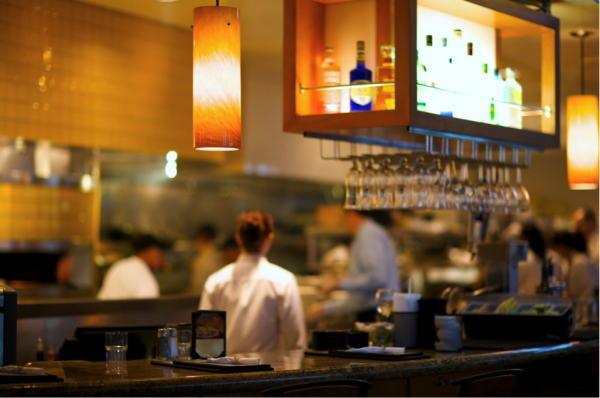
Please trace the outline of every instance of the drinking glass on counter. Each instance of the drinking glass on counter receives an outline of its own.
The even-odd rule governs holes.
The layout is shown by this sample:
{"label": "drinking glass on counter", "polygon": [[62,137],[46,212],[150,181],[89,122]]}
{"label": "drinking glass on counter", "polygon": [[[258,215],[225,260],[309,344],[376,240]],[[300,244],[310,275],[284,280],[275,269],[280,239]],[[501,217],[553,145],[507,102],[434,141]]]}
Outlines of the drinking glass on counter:
{"label": "drinking glass on counter", "polygon": [[180,329],[178,332],[177,339],[178,355],[178,359],[183,360],[191,360],[191,347],[192,329]]}
{"label": "drinking glass on counter", "polygon": [[393,309],[393,305],[394,289],[378,289],[376,293],[377,311],[379,314],[380,321],[384,322],[388,322],[391,320]]}
{"label": "drinking glass on counter", "polygon": [[173,328],[162,328],[158,329],[157,340],[156,355],[156,359],[161,360],[166,360],[174,358],[178,356],[177,339],[177,329]]}
{"label": "drinking glass on counter", "polygon": [[117,374],[126,371],[126,354],[128,346],[128,332],[106,332],[105,335],[106,362],[107,372]]}

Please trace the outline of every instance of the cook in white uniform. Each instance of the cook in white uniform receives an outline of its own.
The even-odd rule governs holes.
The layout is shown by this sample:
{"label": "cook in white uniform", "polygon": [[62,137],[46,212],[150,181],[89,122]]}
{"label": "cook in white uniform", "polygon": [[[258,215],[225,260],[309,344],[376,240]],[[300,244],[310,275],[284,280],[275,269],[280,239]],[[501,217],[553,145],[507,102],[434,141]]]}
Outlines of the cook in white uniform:
{"label": "cook in white uniform", "polygon": [[597,272],[599,269],[599,240],[598,227],[595,214],[591,209],[579,208],[574,214],[574,219],[577,231],[585,238],[587,247],[587,252]]}
{"label": "cook in white uniform", "polygon": [[269,263],[265,257],[271,246],[273,239],[273,222],[271,216],[261,211],[250,211],[239,215],[236,235],[236,239],[243,250],[236,262],[228,265],[210,276],[205,284],[199,307],[202,310],[211,310],[226,311],[227,333],[227,353],[236,353],[268,351],[280,349],[289,350],[306,348],[306,334],[303,310],[296,280],[293,274],[276,265]]}
{"label": "cook in white uniform", "polygon": [[575,301],[584,301],[589,298],[594,294],[594,290],[598,288],[598,271],[589,257],[586,252],[586,242],[584,236],[578,233],[573,233],[567,239],[563,238],[559,245],[556,246],[556,250],[561,256],[570,260],[569,274],[567,285],[567,290],[569,297]]}
{"label": "cook in white uniform", "polygon": [[334,290],[347,290],[350,294],[346,300],[330,300],[315,304],[310,308],[308,316],[309,322],[313,322],[325,315],[342,315],[351,314],[371,316],[376,308],[376,301],[375,296],[378,289],[383,288],[393,289],[397,292],[400,292],[398,268],[395,258],[395,251],[390,237],[385,229],[370,218],[371,213],[351,210],[345,212],[345,221],[348,231],[355,237],[351,249],[348,277],[342,281],[326,280],[322,283],[321,290],[325,295]]}
{"label": "cook in white uniform", "polygon": [[133,256],[117,261],[111,266],[106,275],[102,287],[97,296],[98,299],[127,299],[156,298],[160,296],[159,285],[156,278],[151,270],[158,270],[164,262],[164,254],[161,242],[149,235],[144,235],[133,239],[132,244],[135,253]]}

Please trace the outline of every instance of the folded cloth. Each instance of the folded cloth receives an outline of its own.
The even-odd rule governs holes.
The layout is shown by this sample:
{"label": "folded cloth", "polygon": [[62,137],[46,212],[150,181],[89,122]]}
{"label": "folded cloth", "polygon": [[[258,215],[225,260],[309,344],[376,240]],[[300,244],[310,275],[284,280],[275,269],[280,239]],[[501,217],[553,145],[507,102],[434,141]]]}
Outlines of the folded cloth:
{"label": "folded cloth", "polygon": [[9,365],[0,367],[0,373],[16,374],[29,375],[44,375],[44,368],[28,367]]}
{"label": "folded cloth", "polygon": [[206,360],[205,363],[216,364],[250,364],[257,365],[261,362],[259,358],[250,358],[228,357],[221,357],[219,358],[211,358]]}
{"label": "folded cloth", "polygon": [[362,348],[351,348],[346,351],[351,352],[376,353],[387,353],[400,354],[405,352],[405,348],[403,347],[364,347]]}

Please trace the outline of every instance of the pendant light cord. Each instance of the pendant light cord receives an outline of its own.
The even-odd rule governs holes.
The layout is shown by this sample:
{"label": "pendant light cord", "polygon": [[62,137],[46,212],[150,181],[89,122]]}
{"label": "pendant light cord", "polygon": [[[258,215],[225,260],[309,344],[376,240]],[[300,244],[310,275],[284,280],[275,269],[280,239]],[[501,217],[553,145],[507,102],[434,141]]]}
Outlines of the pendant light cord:
{"label": "pendant light cord", "polygon": [[585,72],[584,65],[584,47],[585,39],[593,35],[593,32],[580,30],[581,31],[573,32],[572,31],[571,36],[579,38],[580,42],[580,64],[581,74],[580,78],[581,90],[581,95],[584,95],[584,70]]}

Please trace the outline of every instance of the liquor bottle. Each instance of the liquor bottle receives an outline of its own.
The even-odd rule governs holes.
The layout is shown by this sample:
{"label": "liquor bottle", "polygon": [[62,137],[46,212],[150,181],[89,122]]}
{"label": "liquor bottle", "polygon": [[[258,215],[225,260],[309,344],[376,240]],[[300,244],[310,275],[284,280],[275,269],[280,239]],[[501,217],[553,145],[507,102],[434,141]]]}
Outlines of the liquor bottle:
{"label": "liquor bottle", "polygon": [[423,86],[427,86],[427,68],[423,64],[419,62],[419,57],[417,51],[417,110],[419,111],[426,112],[427,100],[427,88]]}
{"label": "liquor bottle", "polygon": [[[334,48],[329,46],[325,48],[324,56],[324,60],[321,65],[320,76],[320,86],[339,86],[341,83],[341,71],[339,65],[336,64],[333,57]],[[322,113],[339,113],[341,110],[341,90],[323,90],[321,93]]]}
{"label": "liquor bottle", "polygon": [[460,91],[466,95],[462,96],[461,107],[462,111],[461,118],[473,121],[479,121],[480,118],[479,105],[481,101],[478,98],[482,96],[482,87],[475,83],[482,70],[477,67],[477,66],[473,56],[474,47],[472,42],[468,42],[466,56],[460,72],[462,73],[465,78],[465,83]]}
{"label": "liquor bottle", "polygon": [[549,277],[549,269],[548,265],[546,261],[543,262],[542,268],[541,283],[537,286],[536,290],[536,294],[551,294],[551,287]]}
{"label": "liquor bottle", "polygon": [[481,95],[479,95],[479,121],[488,124],[496,124],[496,107],[494,103],[495,91],[495,81],[489,73],[488,63],[484,63],[482,68],[483,74],[480,86],[481,88]]}
{"label": "liquor bottle", "polygon": [[[365,65],[365,48],[364,41],[357,41],[357,67],[350,72],[350,84],[367,84],[372,83],[372,74],[371,70],[367,69]],[[350,88],[350,111],[368,111],[372,109],[372,87],[359,88]]]}
{"label": "liquor bottle", "polygon": [[[395,68],[394,64],[395,56],[395,48],[390,45],[381,45],[381,51],[383,62],[381,66],[377,67],[376,72],[376,82],[395,82]],[[374,110],[391,110],[395,109],[395,88],[394,84],[389,86],[377,87],[375,89],[375,99]]]}
{"label": "liquor bottle", "polygon": [[453,117],[452,104],[452,97],[450,92],[449,92],[451,84],[449,82],[452,78],[453,65],[451,56],[449,52],[448,43],[448,38],[441,38],[440,59],[440,66],[438,70],[435,74],[434,86],[441,89],[436,91],[435,89],[437,106],[435,107],[439,110],[439,114],[443,116]]}
{"label": "liquor bottle", "polygon": [[515,74],[513,68],[506,68],[506,81],[507,99],[510,104],[516,104],[514,105],[509,105],[508,114],[508,126],[513,128],[522,129],[522,113],[519,105],[522,105],[522,87],[515,79]]}
{"label": "liquor bottle", "polygon": [[506,93],[506,84],[501,75],[500,69],[496,68],[494,71],[495,79],[495,94],[494,98],[496,119],[496,124],[502,126],[508,126],[508,113]]}

